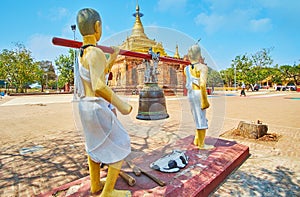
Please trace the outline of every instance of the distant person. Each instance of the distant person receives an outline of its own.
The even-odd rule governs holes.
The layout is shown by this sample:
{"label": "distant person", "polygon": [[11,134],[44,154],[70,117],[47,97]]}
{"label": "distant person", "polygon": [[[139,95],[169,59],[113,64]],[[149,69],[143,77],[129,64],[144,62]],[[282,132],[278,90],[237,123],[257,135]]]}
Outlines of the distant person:
{"label": "distant person", "polygon": [[242,89],[240,95],[241,96],[246,96],[245,89],[246,88],[244,83],[243,81],[241,88],[242,86]]}

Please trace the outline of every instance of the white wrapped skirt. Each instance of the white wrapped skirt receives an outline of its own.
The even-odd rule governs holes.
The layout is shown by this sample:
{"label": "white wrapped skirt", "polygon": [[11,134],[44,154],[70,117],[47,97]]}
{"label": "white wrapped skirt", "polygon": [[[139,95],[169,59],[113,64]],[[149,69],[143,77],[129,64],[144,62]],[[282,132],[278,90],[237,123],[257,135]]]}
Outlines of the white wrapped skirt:
{"label": "white wrapped skirt", "polygon": [[128,134],[117,118],[113,113],[108,107],[108,102],[101,98],[96,98],[86,97],[79,100],[79,113],[84,133],[86,144],[86,150],[91,159],[96,162],[109,164],[117,162],[122,160],[130,154],[131,150],[130,142],[130,138]]}
{"label": "white wrapped skirt", "polygon": [[196,124],[196,128],[199,129],[207,129],[208,127],[208,122],[206,118],[206,112],[205,108],[203,111],[201,108],[201,91],[199,90],[189,90],[188,93],[188,97],[190,104],[191,110],[194,120]]}

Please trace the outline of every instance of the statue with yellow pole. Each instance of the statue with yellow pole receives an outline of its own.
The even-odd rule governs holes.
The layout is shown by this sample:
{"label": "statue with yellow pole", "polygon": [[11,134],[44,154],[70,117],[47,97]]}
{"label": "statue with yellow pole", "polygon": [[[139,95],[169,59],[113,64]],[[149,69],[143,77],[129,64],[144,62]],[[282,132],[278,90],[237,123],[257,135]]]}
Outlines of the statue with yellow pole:
{"label": "statue with yellow pole", "polygon": [[[131,192],[126,190],[115,190],[114,187],[121,169],[123,161],[131,152],[130,139],[128,134],[111,110],[108,107],[108,103],[113,104],[121,113],[125,115],[130,113],[132,109],[130,105],[122,101],[107,85],[104,78],[111,68],[116,58],[119,53],[119,49],[114,47],[113,52],[108,60],[102,50],[96,47],[96,44],[100,39],[102,32],[102,25],[100,16],[98,12],[90,8],[86,8],[79,11],[77,17],[77,22],[79,30],[83,38],[83,42],[80,51],[78,66],[78,71],[75,75],[78,87],[79,104],[79,112],[85,138],[91,182],[91,186],[90,190],[92,194],[100,192],[102,197],[110,197],[131,196]],[[105,183],[100,182],[100,163],[108,164],[108,171]]]}

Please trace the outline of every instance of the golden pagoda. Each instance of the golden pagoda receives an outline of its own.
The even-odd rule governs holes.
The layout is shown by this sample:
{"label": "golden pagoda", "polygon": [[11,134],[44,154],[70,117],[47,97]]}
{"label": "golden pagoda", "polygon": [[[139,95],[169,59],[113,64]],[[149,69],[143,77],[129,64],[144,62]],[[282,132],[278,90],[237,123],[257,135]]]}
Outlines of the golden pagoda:
{"label": "golden pagoda", "polygon": [[136,13],[133,14],[134,18],[135,16],[135,21],[134,26],[133,26],[131,35],[124,41],[120,47],[122,49],[131,51],[144,53],[148,53],[149,48],[153,48],[152,49],[155,53],[159,52],[161,57],[162,56],[167,56],[167,55],[162,45],[162,43],[159,43],[154,40],[149,39],[146,34],[145,34],[143,25],[141,21],[141,18],[143,15],[140,11],[139,5],[137,3],[136,8]]}
{"label": "golden pagoda", "polygon": [[[137,94],[141,90],[144,85],[145,73],[146,66],[143,59],[125,56],[118,56],[111,70],[113,75],[113,79],[109,81],[109,84],[113,89],[116,93],[123,94]],[[131,35],[126,38],[124,42],[120,45],[120,49],[137,52],[143,53],[147,54],[150,48],[156,53],[159,52],[161,56],[168,56],[164,49],[162,43],[156,42],[155,40],[149,39],[145,33],[141,18],[143,15],[140,11],[139,6],[137,2],[136,8],[136,12],[132,15],[136,18],[132,30]],[[159,87],[163,88],[165,95],[172,95],[179,94],[183,93],[184,83],[183,66],[176,63],[166,63],[159,61],[157,69],[159,73],[157,77]],[[180,58],[178,50],[178,45],[176,45],[176,51],[173,58]]]}

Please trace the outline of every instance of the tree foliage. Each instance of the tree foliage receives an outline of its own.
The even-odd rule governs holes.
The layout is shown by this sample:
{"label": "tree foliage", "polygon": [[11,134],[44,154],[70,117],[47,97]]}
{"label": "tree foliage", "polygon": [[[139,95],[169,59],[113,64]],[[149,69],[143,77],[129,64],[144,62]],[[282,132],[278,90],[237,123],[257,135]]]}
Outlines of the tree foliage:
{"label": "tree foliage", "polygon": [[298,82],[300,79],[300,64],[296,65],[294,64],[293,66],[289,65],[284,65],[280,66],[281,74],[282,72],[282,77],[286,79],[284,80],[288,80],[294,82],[296,84],[298,84]]}
{"label": "tree foliage", "polygon": [[246,54],[243,55],[239,56],[237,56],[233,61],[232,59],[231,69],[234,73],[235,71],[236,79],[237,83],[242,82],[243,82],[246,84],[252,84],[256,82],[255,76],[252,71],[253,63],[250,57]]}
{"label": "tree foliage", "polygon": [[276,84],[280,84],[285,83],[292,82],[295,84],[299,84],[300,76],[300,64],[291,66],[292,65],[281,65],[283,66],[276,65],[272,67],[273,60],[270,54],[273,48],[269,48],[267,49],[263,49],[255,53],[256,54],[249,55],[246,53],[243,55],[236,56],[234,60],[232,60],[231,68],[224,70],[220,71],[222,78],[227,86],[233,86],[234,75],[236,76],[236,80],[239,85],[243,82],[251,86],[256,83],[258,84],[264,81],[271,81]]}
{"label": "tree foliage", "polygon": [[64,84],[66,83],[70,84],[74,84],[74,60],[75,50],[70,49],[68,55],[60,55],[55,61],[56,66],[60,73],[59,82],[60,84]]}
{"label": "tree foliage", "polygon": [[36,73],[40,71],[37,64],[33,59],[31,55],[31,52],[27,49],[22,44],[16,43],[16,48],[11,50],[4,49],[0,54],[0,78],[6,79],[8,81],[8,85],[16,88],[16,92],[23,92],[27,90],[29,84],[30,84],[36,80]]}
{"label": "tree foliage", "polygon": [[282,73],[278,65],[275,65],[275,67],[269,69],[269,73],[270,79],[271,80],[276,84],[282,84],[283,80],[282,81],[283,77]]}
{"label": "tree foliage", "polygon": [[231,68],[229,68],[225,70],[221,70],[220,73],[224,85],[229,87],[233,85],[234,81],[234,70]]}
{"label": "tree foliage", "polygon": [[252,61],[254,66],[257,67],[263,68],[272,65],[273,61],[272,56],[271,58],[270,53],[273,48],[263,48],[262,50],[257,52],[253,55],[252,56]]}
{"label": "tree foliage", "polygon": [[55,72],[54,67],[51,61],[42,61],[38,62],[38,63],[40,70],[41,71],[37,73],[38,80],[42,87],[42,93],[45,85],[48,88],[56,88],[56,79],[57,77]]}
{"label": "tree foliage", "polygon": [[[253,55],[248,55],[246,52],[245,54],[236,56],[234,60],[232,60],[231,68],[226,70],[227,71],[223,71],[223,79],[226,83],[227,81],[228,86],[232,86],[232,78],[236,77],[236,81],[239,85],[243,82],[248,85],[252,86],[256,83],[261,83],[261,81],[267,78],[271,73],[269,69],[269,68],[273,62],[273,60],[270,54],[271,48],[269,49],[261,49],[263,50],[257,52]],[[228,76],[225,77],[226,74],[230,74],[230,83],[228,83]]]}
{"label": "tree foliage", "polygon": [[266,68],[270,67],[272,65],[273,61],[272,57],[270,55],[272,48],[268,48],[268,49],[265,48],[260,51],[256,52],[253,56],[252,54],[253,69],[254,75],[256,82],[261,83],[262,80],[266,79],[267,76],[268,78],[268,73]]}
{"label": "tree foliage", "polygon": [[222,77],[221,76],[219,72],[215,70],[211,69],[213,68],[208,67],[208,73],[207,86],[214,87],[222,87],[223,85]]}

